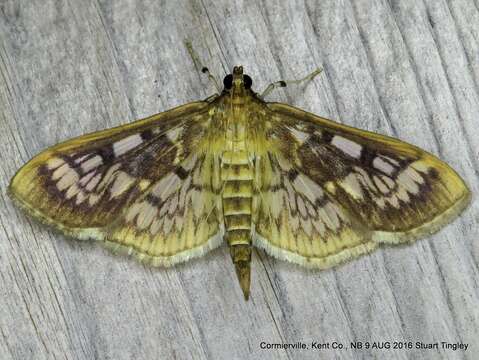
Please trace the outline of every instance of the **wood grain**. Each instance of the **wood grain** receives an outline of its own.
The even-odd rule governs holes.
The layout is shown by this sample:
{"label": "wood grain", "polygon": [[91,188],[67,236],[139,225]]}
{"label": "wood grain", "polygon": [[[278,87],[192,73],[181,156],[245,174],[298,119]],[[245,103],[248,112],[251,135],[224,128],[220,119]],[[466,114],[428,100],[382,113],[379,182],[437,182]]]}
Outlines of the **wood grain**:
{"label": "wood grain", "polygon": [[[128,0],[5,0],[0,2],[0,197],[0,358],[5,359],[306,359],[313,358],[332,359],[476,359],[479,353],[479,230],[479,205],[475,200],[479,191],[479,4],[477,0],[354,0],[258,1],[196,0],[184,1]],[[320,66],[326,71],[308,86],[278,90],[269,99],[286,102],[340,122],[400,138],[435,153],[462,174],[473,194],[473,203],[459,219],[434,236],[406,247],[384,249],[330,271],[308,271],[256,252],[253,259],[252,299],[244,303],[226,248],[218,250],[201,259],[166,270],[146,268],[127,258],[114,256],[98,247],[67,239],[33,222],[15,208],[5,194],[9,180],[21,165],[45,147],[77,135],[125,123],[212,94],[213,86],[196,70],[182,42],[189,38],[212,71],[222,77],[233,65],[242,64],[253,79],[255,89],[262,90],[269,82],[301,76]],[[352,350],[349,343],[355,341],[463,342],[469,344],[468,350]],[[309,350],[261,350],[260,343],[307,343]],[[311,342],[343,342],[345,349],[311,350]]]}

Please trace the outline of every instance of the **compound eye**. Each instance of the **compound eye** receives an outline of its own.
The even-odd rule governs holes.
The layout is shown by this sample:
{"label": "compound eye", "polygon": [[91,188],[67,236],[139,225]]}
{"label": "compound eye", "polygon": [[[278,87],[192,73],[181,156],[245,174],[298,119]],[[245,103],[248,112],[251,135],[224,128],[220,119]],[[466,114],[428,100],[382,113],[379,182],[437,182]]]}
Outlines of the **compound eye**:
{"label": "compound eye", "polygon": [[232,74],[228,74],[223,80],[224,88],[228,90],[232,88],[233,82],[233,76]]}
{"label": "compound eye", "polygon": [[252,85],[252,80],[250,76],[246,75],[243,76],[243,77],[245,89],[250,89]]}

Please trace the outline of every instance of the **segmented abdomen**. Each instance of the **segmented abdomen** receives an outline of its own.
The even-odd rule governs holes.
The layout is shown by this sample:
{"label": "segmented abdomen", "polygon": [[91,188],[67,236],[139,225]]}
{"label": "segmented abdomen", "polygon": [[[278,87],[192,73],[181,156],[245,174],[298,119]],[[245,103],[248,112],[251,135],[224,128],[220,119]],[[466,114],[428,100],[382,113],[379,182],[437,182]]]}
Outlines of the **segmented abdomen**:
{"label": "segmented abdomen", "polygon": [[222,157],[221,174],[221,179],[224,185],[223,189],[222,198],[226,232],[226,239],[229,245],[244,244],[251,244],[251,221],[254,172],[248,158],[248,152],[244,149],[240,150],[229,150],[224,152]]}

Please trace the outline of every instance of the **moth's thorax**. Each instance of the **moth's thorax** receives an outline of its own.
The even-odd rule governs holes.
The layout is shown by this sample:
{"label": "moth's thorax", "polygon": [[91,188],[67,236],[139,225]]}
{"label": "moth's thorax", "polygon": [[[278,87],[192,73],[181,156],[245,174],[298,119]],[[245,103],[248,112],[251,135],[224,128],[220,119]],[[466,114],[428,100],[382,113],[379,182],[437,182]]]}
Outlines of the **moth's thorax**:
{"label": "moth's thorax", "polygon": [[238,106],[240,107],[247,106],[254,102],[255,95],[253,91],[249,89],[245,89],[244,87],[233,87],[231,90],[227,91],[223,94],[225,104],[232,106]]}
{"label": "moth's thorax", "polygon": [[208,138],[201,142],[205,151],[213,151],[218,157],[225,151],[234,151],[247,150],[250,157],[257,155],[262,155],[271,148],[272,144],[268,140],[269,136],[270,126],[266,119],[270,118],[271,112],[265,103],[257,97],[251,94],[244,97],[243,103],[234,104],[230,95],[224,93],[212,102],[210,110],[211,121],[204,125],[208,128]]}

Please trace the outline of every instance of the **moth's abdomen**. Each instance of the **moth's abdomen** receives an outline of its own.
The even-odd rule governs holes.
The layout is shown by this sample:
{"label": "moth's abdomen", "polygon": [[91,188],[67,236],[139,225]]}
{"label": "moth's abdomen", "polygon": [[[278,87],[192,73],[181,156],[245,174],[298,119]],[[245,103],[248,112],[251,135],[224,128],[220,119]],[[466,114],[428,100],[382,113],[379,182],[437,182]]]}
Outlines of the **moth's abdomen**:
{"label": "moth's abdomen", "polygon": [[248,161],[247,155],[246,151],[238,151],[233,153],[232,151],[226,151],[223,155],[222,159],[221,174],[221,179],[223,183],[223,189],[222,198],[226,232],[226,239],[230,245],[241,244],[251,244],[251,222],[253,182],[253,170]]}
{"label": "moth's abdomen", "polygon": [[253,178],[254,174],[253,169],[248,159],[248,152],[244,149],[236,149],[225,151],[222,156],[221,177],[223,184],[222,200],[226,231],[225,238],[230,248],[231,255],[245,298],[249,297],[250,275],[251,249],[251,222],[252,208],[253,186]]}

